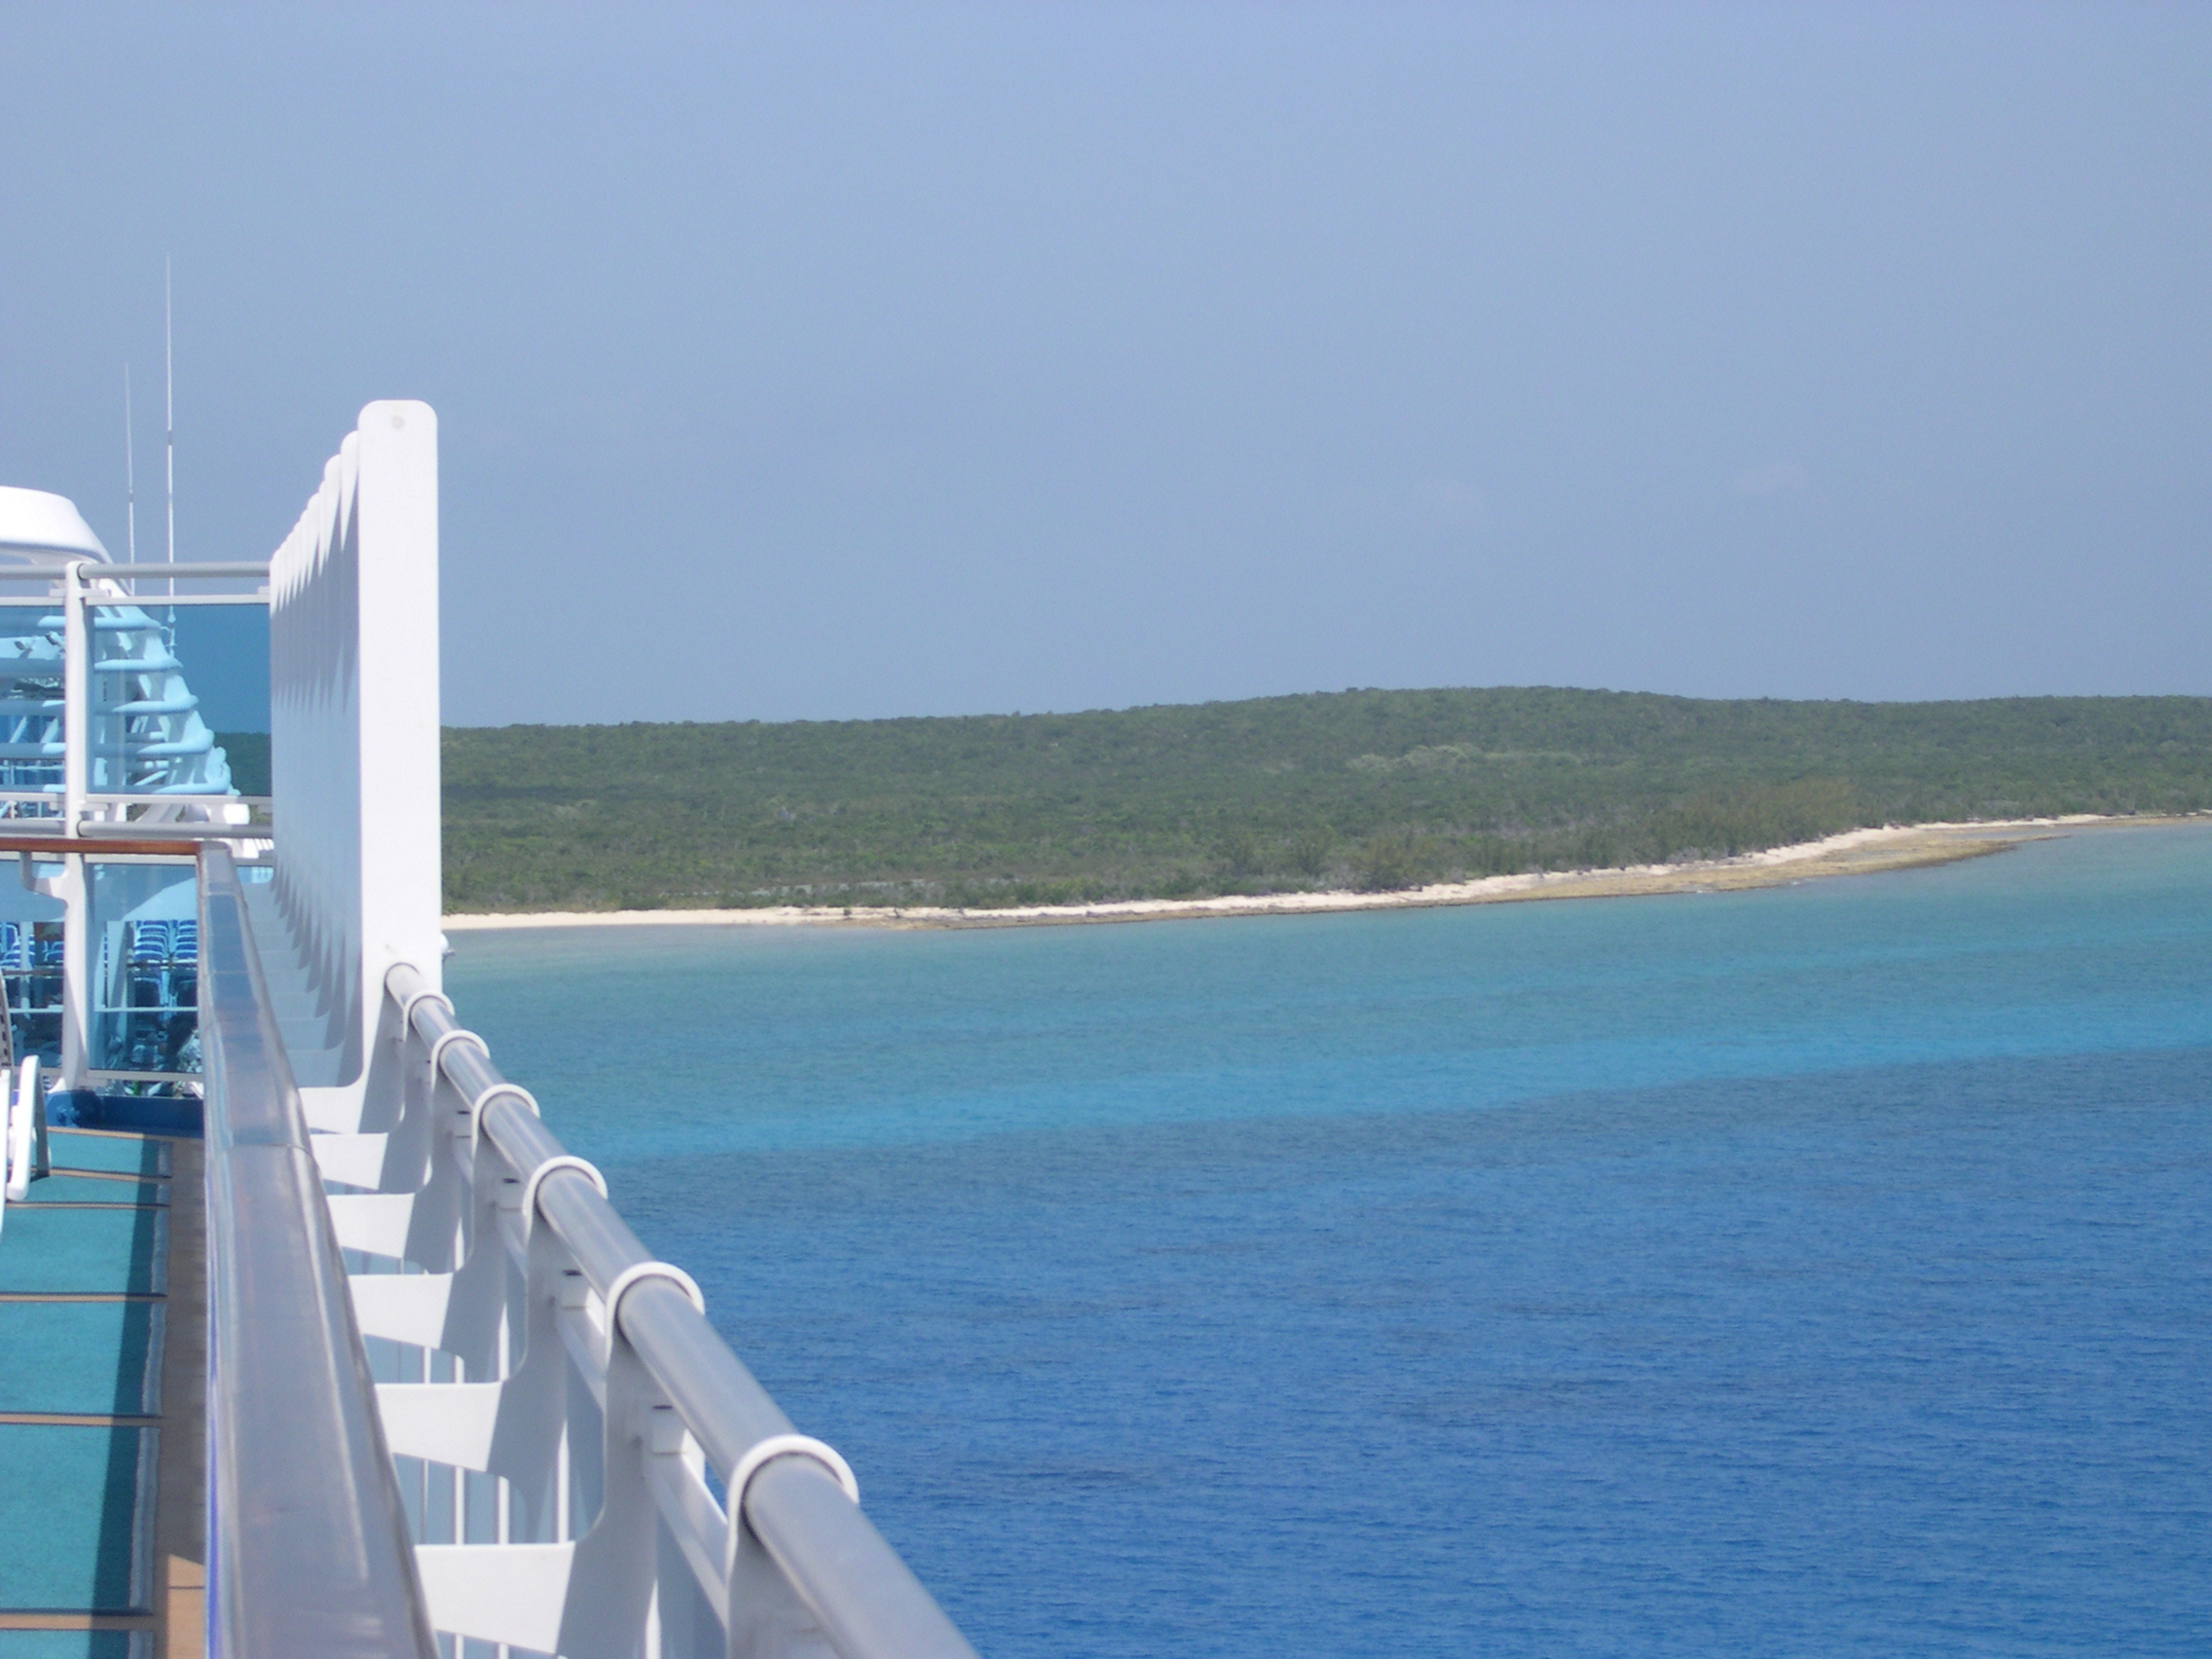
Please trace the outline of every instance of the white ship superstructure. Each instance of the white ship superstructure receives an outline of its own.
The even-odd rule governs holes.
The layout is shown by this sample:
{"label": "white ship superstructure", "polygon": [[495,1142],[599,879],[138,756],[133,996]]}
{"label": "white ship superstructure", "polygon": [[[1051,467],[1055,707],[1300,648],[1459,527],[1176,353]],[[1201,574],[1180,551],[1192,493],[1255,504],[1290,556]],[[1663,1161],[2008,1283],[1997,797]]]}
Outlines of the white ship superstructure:
{"label": "white ship superstructure", "polygon": [[[71,501],[44,491],[0,487],[0,838],[14,854],[18,880],[0,882],[0,974],[5,974],[15,1050],[38,1054],[61,1092],[147,1099],[197,1097],[196,995],[197,926],[189,862],[118,852],[90,865],[60,850],[86,838],[186,838],[178,852],[213,831],[251,826],[257,804],[241,795],[176,652],[177,619],[214,606],[265,611],[267,598],[234,573],[210,580],[203,567],[182,567],[184,579],[114,564]],[[266,840],[247,835],[247,851],[266,852]]]}
{"label": "white ship superstructure", "polygon": [[[855,1473],[831,1447],[796,1431],[714,1329],[689,1275],[648,1254],[609,1203],[605,1178],[563,1147],[442,994],[439,859],[436,419],[422,403],[369,404],[294,530],[268,564],[117,566],[61,498],[0,490],[0,847],[19,868],[0,928],[19,1060],[0,1089],[0,1342],[56,1356],[21,1409],[0,1409],[0,1455],[47,1467],[45,1517],[0,1508],[0,1629],[70,1631],[133,1654],[500,1656],[956,1659],[973,1651],[859,1509]],[[271,789],[245,795],[202,708],[176,615],[197,604],[267,611]]]}

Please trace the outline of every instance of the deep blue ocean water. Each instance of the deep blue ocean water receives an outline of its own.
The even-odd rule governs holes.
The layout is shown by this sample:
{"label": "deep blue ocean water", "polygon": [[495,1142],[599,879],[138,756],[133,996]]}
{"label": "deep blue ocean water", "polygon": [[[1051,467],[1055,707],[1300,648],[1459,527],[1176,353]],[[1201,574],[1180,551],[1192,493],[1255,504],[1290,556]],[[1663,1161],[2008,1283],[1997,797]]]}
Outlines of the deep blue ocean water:
{"label": "deep blue ocean water", "polygon": [[647,929],[457,935],[448,989],[571,1148],[601,1162],[640,1235],[701,1280],[717,1323],[797,1421],[854,1461],[868,1510],[985,1655],[2205,1654],[2212,1641],[2212,828],[2099,830],[1947,867],[1745,893],[1322,917],[949,933]]}

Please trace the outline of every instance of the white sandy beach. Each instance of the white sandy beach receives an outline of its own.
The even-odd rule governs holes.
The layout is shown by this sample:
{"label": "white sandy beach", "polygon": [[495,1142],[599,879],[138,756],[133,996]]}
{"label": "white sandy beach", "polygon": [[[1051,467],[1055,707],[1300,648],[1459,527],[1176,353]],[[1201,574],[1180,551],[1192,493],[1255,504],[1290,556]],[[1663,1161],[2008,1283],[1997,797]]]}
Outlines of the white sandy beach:
{"label": "white sandy beach", "polygon": [[928,906],[776,906],[735,909],[676,909],[452,914],[443,919],[447,932],[537,928],[626,926],[846,926],[927,928],[1085,924],[1211,916],[1247,916],[1421,907],[1589,897],[1728,890],[1952,862],[2004,850],[2024,840],[2087,829],[2134,827],[2179,822],[2175,819],[2074,817],[1865,829],[1726,860],[1500,876],[1389,892],[1326,891],[1188,900],[1132,900],[1093,903],[968,909]]}

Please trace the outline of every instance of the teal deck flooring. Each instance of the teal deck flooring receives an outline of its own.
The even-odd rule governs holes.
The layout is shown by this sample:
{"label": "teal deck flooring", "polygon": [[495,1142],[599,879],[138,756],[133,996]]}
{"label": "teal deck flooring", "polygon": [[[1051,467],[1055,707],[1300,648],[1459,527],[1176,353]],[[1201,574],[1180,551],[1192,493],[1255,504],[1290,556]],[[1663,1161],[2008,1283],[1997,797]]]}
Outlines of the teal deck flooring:
{"label": "teal deck flooring", "polygon": [[147,1605],[138,1511],[141,1485],[150,1498],[154,1431],[142,1428],[105,1428],[0,1423],[0,1454],[13,1477],[0,1486],[0,1539],[6,1540],[5,1567],[0,1568],[0,1595],[9,1610],[128,1611]]}
{"label": "teal deck flooring", "polygon": [[160,1303],[0,1303],[0,1413],[150,1415],[158,1411],[158,1385],[152,1363],[159,1349]]}
{"label": "teal deck flooring", "polygon": [[57,1164],[49,1178],[35,1184],[25,1203],[32,1205],[65,1203],[136,1204],[165,1204],[167,1200],[167,1182],[132,1179],[129,1175],[105,1172],[84,1173],[61,1169]]}
{"label": "teal deck flooring", "polygon": [[64,1163],[70,1168],[151,1175],[166,1174],[167,1166],[166,1147],[161,1140],[131,1136],[59,1132],[51,1137],[52,1161],[58,1170]]}
{"label": "teal deck flooring", "polygon": [[133,1659],[132,1636],[125,1631],[29,1631],[0,1630],[0,1659]]}
{"label": "teal deck flooring", "polygon": [[[12,1473],[0,1486],[0,1612],[42,1614],[125,1613],[148,1609],[156,1428],[99,1419],[157,1416],[166,1245],[166,1147],[159,1141],[55,1131],[50,1139],[55,1175],[33,1184],[28,1198],[0,1210],[0,1465]],[[133,1651],[129,1631],[0,1630],[0,1659],[101,1659]],[[45,1413],[92,1419],[74,1423],[9,1420]]]}
{"label": "teal deck flooring", "polygon": [[[0,1293],[159,1292],[165,1287],[166,1215],[158,1207],[82,1208],[26,1202],[8,1204],[0,1221]],[[8,1342],[5,1312],[0,1312],[0,1343]],[[28,1305],[0,1302],[0,1309]],[[34,1194],[51,1183],[35,1183]]]}

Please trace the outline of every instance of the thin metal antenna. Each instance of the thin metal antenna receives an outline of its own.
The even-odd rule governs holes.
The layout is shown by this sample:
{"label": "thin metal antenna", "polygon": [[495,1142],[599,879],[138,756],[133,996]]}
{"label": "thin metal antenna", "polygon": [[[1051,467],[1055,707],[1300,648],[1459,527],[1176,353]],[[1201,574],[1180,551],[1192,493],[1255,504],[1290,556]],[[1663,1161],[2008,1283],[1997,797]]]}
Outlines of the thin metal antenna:
{"label": "thin metal antenna", "polygon": [[126,418],[127,501],[127,542],[129,562],[135,563],[135,503],[131,387],[129,366],[127,361],[125,369]]}
{"label": "thin metal antenna", "polygon": [[[171,261],[165,255],[165,350],[166,501],[166,563],[175,564],[173,418],[173,320],[171,305]],[[167,583],[171,598],[174,593],[174,576]]]}

